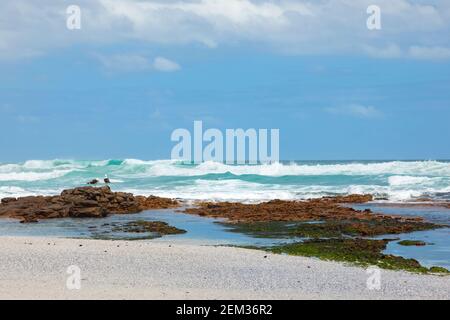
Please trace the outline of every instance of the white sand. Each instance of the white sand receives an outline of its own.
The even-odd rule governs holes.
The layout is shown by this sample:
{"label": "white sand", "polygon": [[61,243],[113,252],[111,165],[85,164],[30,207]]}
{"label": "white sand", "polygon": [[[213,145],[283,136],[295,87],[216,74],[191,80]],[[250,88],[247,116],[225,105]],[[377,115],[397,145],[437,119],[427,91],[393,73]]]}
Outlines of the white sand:
{"label": "white sand", "polygon": [[[0,299],[107,299],[111,298],[122,299],[315,299],[446,299],[450,298],[450,278],[381,270],[381,290],[368,290],[366,284],[368,275],[364,269],[310,258],[268,254],[262,251],[223,247],[214,247],[150,242],[83,240],[44,238],[0,237]],[[81,290],[70,290],[66,289],[67,269],[71,264],[81,267]]]}

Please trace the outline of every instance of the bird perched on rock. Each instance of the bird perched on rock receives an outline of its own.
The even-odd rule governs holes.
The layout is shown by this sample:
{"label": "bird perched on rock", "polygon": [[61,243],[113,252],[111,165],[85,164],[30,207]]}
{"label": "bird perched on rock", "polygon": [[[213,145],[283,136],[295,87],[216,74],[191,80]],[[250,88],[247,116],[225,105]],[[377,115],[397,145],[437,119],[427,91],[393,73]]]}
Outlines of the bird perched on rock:
{"label": "bird perched on rock", "polygon": [[94,179],[90,181],[86,184],[94,185],[98,183],[100,181],[96,179]]}
{"label": "bird perched on rock", "polygon": [[104,183],[107,184],[111,183],[111,182],[107,175],[105,173]]}

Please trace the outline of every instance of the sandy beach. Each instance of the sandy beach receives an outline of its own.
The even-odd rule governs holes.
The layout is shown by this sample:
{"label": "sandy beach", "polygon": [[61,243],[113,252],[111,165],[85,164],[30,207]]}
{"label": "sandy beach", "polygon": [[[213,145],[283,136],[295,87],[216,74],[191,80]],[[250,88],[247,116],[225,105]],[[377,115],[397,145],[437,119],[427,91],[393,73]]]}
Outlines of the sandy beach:
{"label": "sandy beach", "polygon": [[[263,251],[226,247],[189,245],[167,242],[115,241],[28,237],[0,237],[0,299],[450,299],[450,277],[414,274],[405,272],[381,270],[381,290],[367,290],[366,280],[369,276],[365,269],[311,258],[270,254]],[[66,288],[67,268],[73,264],[81,269],[81,288],[70,290]]]}

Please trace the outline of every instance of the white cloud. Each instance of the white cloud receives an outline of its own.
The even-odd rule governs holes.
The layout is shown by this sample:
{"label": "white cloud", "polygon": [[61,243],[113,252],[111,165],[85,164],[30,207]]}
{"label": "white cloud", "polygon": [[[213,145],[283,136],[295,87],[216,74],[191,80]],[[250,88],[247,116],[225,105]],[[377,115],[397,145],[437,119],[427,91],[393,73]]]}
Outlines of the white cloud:
{"label": "white cloud", "polygon": [[373,57],[386,59],[403,58],[415,59],[426,60],[445,60],[450,59],[450,48],[444,47],[436,47],[416,46],[412,46],[404,50],[402,50],[399,46],[394,44],[391,44],[386,47],[377,48],[375,47],[366,46],[365,50],[369,55]]}
{"label": "white cloud", "polygon": [[390,44],[388,45],[380,48],[369,46],[365,46],[364,48],[368,55],[377,58],[389,59],[394,58],[399,58],[403,56],[404,55],[401,49],[398,45],[394,44]]}
{"label": "white cloud", "polygon": [[450,48],[440,47],[430,47],[412,46],[409,50],[409,56],[416,59],[435,60],[441,60],[450,59]]}
{"label": "white cloud", "polygon": [[[77,0],[81,10],[82,30],[66,30],[66,2],[47,0],[34,1],[26,0],[1,0],[0,5],[2,16],[0,23],[0,59],[24,58],[51,52],[51,50],[84,44],[100,47],[105,44],[118,44],[136,42],[154,45],[172,45],[201,44],[209,48],[245,44],[256,45],[260,48],[293,54],[338,53],[367,54],[374,57],[388,58],[401,56],[421,59],[425,56],[448,58],[447,50],[450,46],[450,0],[417,1],[413,0],[376,0],[382,15],[382,31],[371,31],[366,28],[367,8],[374,0],[324,0],[320,1],[300,0]],[[427,52],[417,48],[428,48]]]}
{"label": "white cloud", "polygon": [[381,116],[382,114],[378,109],[372,106],[366,106],[357,104],[354,104],[345,106],[338,107],[334,107],[326,108],[325,110],[330,113],[334,114],[338,114],[354,116],[364,118],[376,118]]}
{"label": "white cloud", "polygon": [[154,59],[153,66],[154,68],[159,71],[166,72],[172,72],[176,71],[180,69],[180,67],[177,63],[163,57],[157,57]]}
{"label": "white cloud", "polygon": [[96,57],[107,71],[114,72],[139,72],[150,71],[154,70],[164,72],[171,72],[179,70],[181,67],[175,62],[163,57],[157,57],[151,62],[146,56],[137,54],[119,54],[109,55],[95,54],[94,57]]}
{"label": "white cloud", "polygon": [[95,55],[101,63],[103,67],[110,71],[121,71],[128,72],[143,71],[150,70],[152,66],[146,57],[140,55],[134,54],[123,54],[109,55],[111,56],[106,55],[102,55],[98,54],[99,55]]}

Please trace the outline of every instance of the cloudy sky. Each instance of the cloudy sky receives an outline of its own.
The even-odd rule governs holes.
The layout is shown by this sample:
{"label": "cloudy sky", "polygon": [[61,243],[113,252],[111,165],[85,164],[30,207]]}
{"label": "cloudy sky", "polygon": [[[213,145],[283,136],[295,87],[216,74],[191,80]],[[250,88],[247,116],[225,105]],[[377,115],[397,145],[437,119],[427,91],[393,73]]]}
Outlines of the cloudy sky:
{"label": "cloudy sky", "polygon": [[[170,135],[175,128],[192,128],[193,120],[203,120],[205,127],[226,128],[280,128],[280,158],[287,159],[424,159],[450,158],[450,29],[450,0],[386,0],[278,0],[70,0],[2,0],[0,6],[0,162],[30,159],[72,158],[92,159],[123,158],[163,159],[170,157],[171,146]],[[377,5],[381,10],[381,30],[368,30],[366,23],[369,5]],[[81,10],[81,29],[67,29],[67,8],[76,4]]]}

